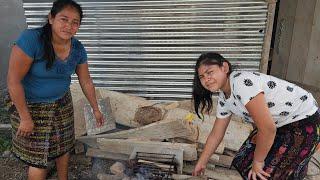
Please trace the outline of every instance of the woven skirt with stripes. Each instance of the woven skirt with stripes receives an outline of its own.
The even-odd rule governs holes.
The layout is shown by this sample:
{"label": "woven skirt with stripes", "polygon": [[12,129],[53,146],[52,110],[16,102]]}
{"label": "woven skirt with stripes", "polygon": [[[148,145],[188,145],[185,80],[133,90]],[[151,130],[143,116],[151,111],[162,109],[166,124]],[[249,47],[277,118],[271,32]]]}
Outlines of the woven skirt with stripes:
{"label": "woven skirt with stripes", "polygon": [[69,152],[74,149],[75,136],[74,135],[74,121],[72,100],[70,90],[62,98],[51,103],[28,103],[27,105],[33,121],[34,125],[33,133],[28,137],[15,136],[19,126],[20,119],[19,115],[14,105],[10,105],[9,111],[12,128],[12,153],[18,158],[30,166],[41,168],[47,168],[48,162]]}
{"label": "woven skirt with stripes", "polygon": [[[320,141],[320,113],[318,110],[314,115],[296,122],[278,128],[277,131],[274,142],[265,160],[264,170],[272,176],[266,179],[282,180],[286,179],[303,180],[307,173],[308,164]],[[247,179],[248,174],[252,166],[253,159],[254,155],[256,134],[258,130],[254,130],[243,144],[237,153],[232,163],[232,164],[238,171],[244,179]]]}

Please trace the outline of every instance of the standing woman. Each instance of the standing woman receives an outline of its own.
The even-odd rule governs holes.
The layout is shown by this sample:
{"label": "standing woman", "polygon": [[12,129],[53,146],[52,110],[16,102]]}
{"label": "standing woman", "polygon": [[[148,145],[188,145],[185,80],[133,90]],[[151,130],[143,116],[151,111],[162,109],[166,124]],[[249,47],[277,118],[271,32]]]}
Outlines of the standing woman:
{"label": "standing woman", "polygon": [[46,179],[48,161],[55,160],[59,180],[66,180],[68,175],[68,170],[69,152],[73,150],[75,138],[74,135],[74,125],[72,100],[70,90],[71,75],[75,72],[77,74],[81,87],[93,110],[98,126],[100,126],[104,123],[104,119],[98,107],[93,84],[89,74],[87,60],[87,55],[83,45],[78,40],[73,37],[78,30],[83,16],[82,10],[79,4],[71,0],[58,0],[53,3],[53,6],[48,16],[48,22],[41,28],[25,30],[20,36],[13,47],[10,58],[7,82],[10,96],[12,102],[9,110],[12,127],[13,136],[12,145],[12,151],[14,155],[24,162],[29,165],[28,174],[28,179]]}
{"label": "standing woman", "polygon": [[208,137],[204,150],[199,159],[193,172],[195,176],[203,173],[210,157],[214,153],[224,136],[232,114],[242,117],[247,121],[255,124],[256,128],[245,141],[233,160],[232,165],[237,169],[244,179],[273,179],[277,180],[288,179],[303,179],[306,175],[308,163],[320,140],[320,113],[316,101],[310,93],[299,87],[293,84],[275,77],[255,72],[232,71],[231,64],[223,57],[217,53],[205,53],[200,56],[196,63],[193,90],[193,97],[195,109],[199,117],[199,108],[201,114],[208,112],[212,109],[212,96],[213,92],[219,92],[216,119],[212,131]]}

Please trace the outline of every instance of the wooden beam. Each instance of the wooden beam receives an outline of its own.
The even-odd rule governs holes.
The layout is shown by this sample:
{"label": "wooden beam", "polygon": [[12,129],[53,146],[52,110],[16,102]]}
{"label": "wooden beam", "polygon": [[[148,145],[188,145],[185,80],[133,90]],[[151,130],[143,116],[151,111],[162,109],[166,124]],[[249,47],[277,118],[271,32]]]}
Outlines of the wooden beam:
{"label": "wooden beam", "polygon": [[107,138],[139,138],[160,139],[165,139],[178,137],[187,139],[192,141],[196,141],[198,136],[198,132],[196,127],[189,124],[185,121],[181,120],[162,120],[164,121],[159,121],[148,125],[137,128],[119,132],[102,135],[102,137]]}
{"label": "wooden beam", "polygon": [[87,144],[92,147],[96,147],[96,138],[114,138],[119,139],[136,138],[159,139],[163,139],[161,140],[172,138],[179,137],[187,139],[194,142],[198,139],[198,129],[194,126],[187,123],[189,122],[182,120],[163,120],[141,127],[128,130],[121,131],[119,132],[106,134],[90,136],[86,136],[78,137],[77,140],[81,141]]}
{"label": "wooden beam", "polygon": [[[204,177],[206,177],[219,180],[242,180],[242,178],[240,174],[235,170],[230,169],[226,168],[218,167],[216,166],[213,170],[205,169]],[[191,174],[194,168],[194,165],[187,165],[183,167],[183,172],[187,174]]]}
{"label": "wooden beam", "polygon": [[172,174],[172,179],[175,180],[202,180],[205,178],[201,177],[197,177],[189,175],[179,174]]}
{"label": "wooden beam", "polygon": [[274,16],[275,16],[276,0],[268,0],[268,9],[266,27],[266,31],[264,36],[264,40],[260,64],[260,72],[265,73],[267,73],[269,57],[271,42],[273,28]]}
{"label": "wooden beam", "polygon": [[100,138],[97,140],[99,148],[109,152],[127,154],[131,154],[136,146],[138,148],[143,148],[147,150],[143,152],[149,152],[147,151],[154,152],[157,148],[159,152],[161,149],[178,149],[183,150],[183,160],[185,160],[192,161],[197,159],[197,155],[196,146],[195,144],[175,143],[166,142],[144,141],[125,139],[127,140],[117,139],[112,139]]}

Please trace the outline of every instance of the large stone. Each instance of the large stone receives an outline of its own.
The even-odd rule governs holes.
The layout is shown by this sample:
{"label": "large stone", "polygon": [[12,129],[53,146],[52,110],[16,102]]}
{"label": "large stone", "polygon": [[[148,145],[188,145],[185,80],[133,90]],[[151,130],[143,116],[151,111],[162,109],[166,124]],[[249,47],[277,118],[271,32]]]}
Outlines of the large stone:
{"label": "large stone", "polygon": [[162,110],[160,108],[151,106],[147,106],[143,107],[139,107],[134,117],[134,121],[140,123],[138,124],[145,125],[150,124],[154,122],[160,121],[162,118]]}
{"label": "large stone", "polygon": [[125,172],[126,168],[125,165],[120,162],[118,162],[114,163],[110,168],[110,171],[111,173],[120,177],[124,177],[125,176]]}
{"label": "large stone", "polygon": [[100,149],[106,152],[116,153],[127,154],[132,154],[134,148],[143,148],[147,151],[142,151],[144,152],[148,152],[148,151],[156,153],[161,153],[165,151],[168,152],[172,149],[176,149],[183,150],[183,160],[185,160],[192,161],[197,159],[197,155],[196,146],[195,144],[175,143],[164,142],[150,141],[143,141],[131,139],[113,139],[99,138],[98,141],[98,145]]}

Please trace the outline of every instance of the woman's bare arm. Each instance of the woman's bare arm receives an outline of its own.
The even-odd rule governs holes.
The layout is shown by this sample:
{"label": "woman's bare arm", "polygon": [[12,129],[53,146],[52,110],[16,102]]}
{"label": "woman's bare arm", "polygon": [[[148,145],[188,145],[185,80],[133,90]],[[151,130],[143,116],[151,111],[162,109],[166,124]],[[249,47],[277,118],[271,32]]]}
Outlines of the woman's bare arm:
{"label": "woman's bare arm", "polygon": [[33,123],[29,110],[28,110],[23,87],[21,83],[21,81],[27,73],[29,70],[32,64],[32,58],[31,58],[22,51],[19,47],[15,45],[12,49],[9,61],[9,66],[8,70],[7,83],[8,88],[11,99],[17,109],[18,112],[21,120],[19,129],[18,130],[17,135],[25,136],[29,135],[32,131],[33,127]]}

